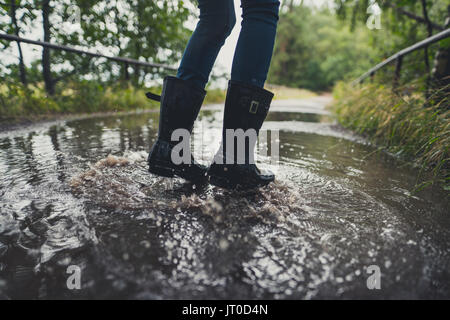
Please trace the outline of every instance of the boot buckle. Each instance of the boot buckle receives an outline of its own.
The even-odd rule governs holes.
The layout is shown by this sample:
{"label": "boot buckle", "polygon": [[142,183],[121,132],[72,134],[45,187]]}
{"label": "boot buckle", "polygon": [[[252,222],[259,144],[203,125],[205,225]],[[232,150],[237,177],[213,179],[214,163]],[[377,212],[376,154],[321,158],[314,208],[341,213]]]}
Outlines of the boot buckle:
{"label": "boot buckle", "polygon": [[253,114],[256,114],[259,106],[259,102],[257,101],[252,101],[250,107],[249,112]]}

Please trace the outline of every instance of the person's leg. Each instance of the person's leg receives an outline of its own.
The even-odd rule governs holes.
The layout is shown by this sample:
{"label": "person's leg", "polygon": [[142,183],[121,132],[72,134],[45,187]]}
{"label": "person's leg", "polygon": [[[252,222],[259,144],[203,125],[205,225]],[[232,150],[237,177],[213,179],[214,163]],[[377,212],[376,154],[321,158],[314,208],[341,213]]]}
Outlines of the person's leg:
{"label": "person's leg", "polygon": [[201,88],[205,88],[208,81],[210,73],[215,62],[218,54],[226,39],[230,34],[235,24],[236,20],[233,0],[198,0],[200,12],[200,19],[184,53],[177,75],[179,79],[191,81]]}
{"label": "person's leg", "polygon": [[[190,134],[204,99],[206,93],[204,89],[208,81],[210,73],[219,52],[235,23],[234,0],[198,0],[200,11],[200,20],[186,48],[176,77],[165,77],[161,98],[160,115],[158,138],[150,150],[148,160],[150,172],[160,176],[170,177],[177,176],[196,183],[202,183],[206,181],[206,167],[195,162],[191,154],[187,155],[188,163],[175,163],[172,158],[172,152],[177,142],[172,140],[173,133],[178,129],[183,129]],[[154,99],[156,95],[148,94],[149,99]]]}
{"label": "person's leg", "polygon": [[[231,189],[240,188],[246,189],[264,186],[274,181],[275,177],[273,173],[260,170],[254,162],[253,154],[257,137],[269,110],[273,94],[263,88],[267,75],[272,57],[278,19],[279,0],[241,0],[243,11],[243,18],[242,27],[234,58],[231,79],[229,83],[225,105],[222,143],[216,156],[208,171],[210,183],[217,186]],[[236,147],[239,139],[245,144],[243,150]],[[238,132],[249,134],[248,140],[244,134],[239,138]]]}
{"label": "person's leg", "polygon": [[231,80],[242,82],[260,87],[264,86],[272,57],[277,27],[279,7],[280,3],[278,0],[241,0],[241,6],[243,10],[243,18],[241,31],[235,53],[232,70]]}

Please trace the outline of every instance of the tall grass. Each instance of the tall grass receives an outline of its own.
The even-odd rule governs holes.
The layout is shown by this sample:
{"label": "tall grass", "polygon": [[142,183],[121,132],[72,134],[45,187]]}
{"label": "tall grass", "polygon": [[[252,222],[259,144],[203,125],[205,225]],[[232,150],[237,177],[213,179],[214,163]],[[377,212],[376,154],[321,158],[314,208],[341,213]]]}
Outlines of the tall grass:
{"label": "tall grass", "polygon": [[389,151],[420,166],[421,171],[430,171],[434,172],[433,179],[418,183],[417,187],[421,188],[436,183],[441,183],[446,190],[450,190],[450,178],[449,174],[450,160],[450,96],[448,87],[435,92],[427,99],[412,86],[399,89],[394,92],[391,88],[376,84],[369,84],[357,87],[348,84],[340,83],[335,87],[334,94],[335,101],[334,110],[340,123],[344,126],[366,136],[375,143]]}

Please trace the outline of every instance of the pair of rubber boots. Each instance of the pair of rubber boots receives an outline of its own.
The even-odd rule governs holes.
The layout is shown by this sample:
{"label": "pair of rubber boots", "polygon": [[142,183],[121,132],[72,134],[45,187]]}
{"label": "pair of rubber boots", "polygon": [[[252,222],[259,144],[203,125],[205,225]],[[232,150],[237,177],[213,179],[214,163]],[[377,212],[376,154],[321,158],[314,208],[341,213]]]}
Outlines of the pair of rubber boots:
{"label": "pair of rubber boots", "polygon": [[[172,134],[177,130],[182,130],[175,134],[178,137],[184,133],[188,134],[189,139],[193,126],[206,95],[206,91],[184,80],[174,77],[165,77],[162,93],[160,97],[147,92],[147,97],[154,100],[160,101],[160,118],[158,136],[157,140],[151,149],[148,158],[149,172],[160,176],[169,177],[177,176],[196,184],[203,184],[209,181],[213,185],[228,189],[251,189],[267,185],[274,180],[274,175],[270,172],[263,172],[254,164],[254,149],[259,131],[268,113],[273,96],[271,92],[258,87],[234,81],[229,81],[224,113],[222,141],[221,146],[209,168],[196,163],[189,150],[175,149],[180,141],[172,141]],[[184,159],[180,164],[180,157]],[[173,160],[175,155],[178,160]],[[183,154],[186,150],[187,154]]]}

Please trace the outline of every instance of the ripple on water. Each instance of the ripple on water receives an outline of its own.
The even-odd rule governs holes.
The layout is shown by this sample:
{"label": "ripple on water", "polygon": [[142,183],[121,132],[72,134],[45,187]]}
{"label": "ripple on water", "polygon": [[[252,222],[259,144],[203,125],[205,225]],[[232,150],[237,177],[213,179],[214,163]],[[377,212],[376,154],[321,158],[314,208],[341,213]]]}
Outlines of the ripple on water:
{"label": "ripple on water", "polygon": [[[234,192],[208,186],[195,186],[178,179],[162,179],[147,173],[146,152],[131,152],[126,150],[143,150],[155,140],[157,113],[79,120],[56,126],[44,126],[0,135],[0,251],[0,298],[231,298],[367,298],[450,297],[450,267],[448,202],[435,190],[412,194],[410,187],[416,182],[416,171],[400,166],[389,158],[373,155],[374,149],[348,133],[324,122],[325,117],[281,113],[272,115],[265,128],[280,129],[280,161],[277,169],[277,182],[258,191]],[[201,116],[196,126],[204,135],[194,135],[194,154],[207,162],[217,149],[220,138],[222,114],[212,111]],[[82,269],[82,290],[75,292],[66,290],[67,268],[75,264]],[[382,290],[377,292],[366,289],[367,269],[371,265],[379,265],[382,272]],[[294,112],[294,103],[287,108]]]}
{"label": "ripple on water", "polygon": [[[413,233],[390,208],[362,190],[349,189],[348,182],[337,179],[326,179],[309,171],[307,182],[303,185],[289,179],[290,169],[285,167],[279,177],[281,181],[257,191],[240,192],[226,191],[210,186],[194,186],[177,179],[169,180],[147,174],[146,156],[146,152],[127,154],[122,157],[109,156],[71,180],[72,191],[104,207],[124,212],[147,224],[147,231],[158,234],[157,246],[152,240],[147,240],[158,259],[151,267],[160,271],[158,281],[168,284],[165,294],[174,297],[204,297],[209,293],[216,297],[235,295],[242,297],[303,298],[342,296],[356,292],[367,297],[372,296],[365,286],[367,266],[379,263],[387,272],[385,284],[400,288],[393,296],[410,296],[406,289],[402,289],[401,279],[419,276],[424,257],[418,246],[404,246]],[[234,279],[236,271],[240,277]],[[397,257],[408,257],[402,260]]]}

